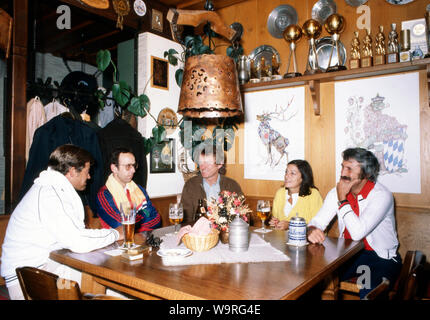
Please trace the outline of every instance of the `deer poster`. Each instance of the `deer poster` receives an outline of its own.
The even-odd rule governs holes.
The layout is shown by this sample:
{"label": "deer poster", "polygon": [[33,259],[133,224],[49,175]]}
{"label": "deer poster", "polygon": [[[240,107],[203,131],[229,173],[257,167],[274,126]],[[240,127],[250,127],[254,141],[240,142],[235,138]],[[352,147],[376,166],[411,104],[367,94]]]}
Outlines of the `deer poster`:
{"label": "deer poster", "polygon": [[371,78],[367,79],[336,82],[335,87],[336,164],[337,179],[339,180],[342,157],[342,151],[349,147],[361,147],[372,151],[378,159],[380,164],[380,171],[378,180],[393,192],[404,193],[421,193],[420,172],[420,119],[419,114],[420,110],[419,93],[419,74],[416,72],[404,74]]}
{"label": "deer poster", "polygon": [[304,108],[305,102],[304,87],[296,87],[244,93],[244,100],[245,108],[244,141],[244,179],[273,180],[283,181],[287,163],[294,159],[304,159]]}

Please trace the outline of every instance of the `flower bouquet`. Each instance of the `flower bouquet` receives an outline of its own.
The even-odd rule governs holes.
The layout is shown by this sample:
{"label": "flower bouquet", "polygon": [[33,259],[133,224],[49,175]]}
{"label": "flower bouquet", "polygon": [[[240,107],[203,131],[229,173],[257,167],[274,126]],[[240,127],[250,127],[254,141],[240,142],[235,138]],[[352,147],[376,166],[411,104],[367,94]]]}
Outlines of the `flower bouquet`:
{"label": "flower bouquet", "polygon": [[229,232],[229,223],[233,220],[236,215],[239,215],[245,222],[249,223],[250,213],[251,211],[245,203],[245,197],[234,192],[226,191],[225,190],[220,192],[217,198],[213,198],[207,201],[207,217],[211,223],[212,228],[219,230],[221,232]]}

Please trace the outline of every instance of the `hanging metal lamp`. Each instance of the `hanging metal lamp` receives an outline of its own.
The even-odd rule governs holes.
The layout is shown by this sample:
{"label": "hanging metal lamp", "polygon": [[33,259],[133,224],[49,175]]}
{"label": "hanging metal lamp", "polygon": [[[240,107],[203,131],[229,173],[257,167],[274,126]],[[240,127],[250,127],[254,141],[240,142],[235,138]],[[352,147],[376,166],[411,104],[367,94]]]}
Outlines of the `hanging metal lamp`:
{"label": "hanging metal lamp", "polygon": [[240,116],[243,112],[242,101],[237,72],[234,60],[228,56],[209,54],[204,54],[190,57],[186,60],[182,82],[178,108],[178,112],[184,116],[192,118],[212,118]]}

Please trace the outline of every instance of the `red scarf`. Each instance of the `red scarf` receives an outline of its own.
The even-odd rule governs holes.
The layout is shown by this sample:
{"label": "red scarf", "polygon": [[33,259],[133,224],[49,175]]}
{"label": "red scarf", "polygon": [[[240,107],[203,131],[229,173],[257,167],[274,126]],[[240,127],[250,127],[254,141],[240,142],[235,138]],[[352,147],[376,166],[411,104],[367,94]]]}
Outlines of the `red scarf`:
{"label": "red scarf", "polygon": [[[359,212],[358,199],[357,201],[358,195],[360,195],[365,199],[373,188],[374,188],[376,182],[368,181],[367,182],[361,190],[359,194],[358,193],[357,198],[354,197],[351,192],[348,193],[346,197],[347,200],[356,215],[359,216]],[[369,244],[366,239],[365,237],[362,242],[364,242],[365,250],[372,251],[373,251],[373,249]],[[351,236],[348,230],[345,225],[344,235],[344,239],[351,239]]]}

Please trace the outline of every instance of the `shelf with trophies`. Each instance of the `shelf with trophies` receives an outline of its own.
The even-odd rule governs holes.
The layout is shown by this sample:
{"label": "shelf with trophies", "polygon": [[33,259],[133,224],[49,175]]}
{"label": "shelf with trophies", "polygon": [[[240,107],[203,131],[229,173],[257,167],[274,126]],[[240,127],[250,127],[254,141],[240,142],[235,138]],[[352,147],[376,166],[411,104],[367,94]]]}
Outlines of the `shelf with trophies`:
{"label": "shelf with trophies", "polygon": [[[413,71],[426,70],[430,79],[430,66],[429,41],[430,13],[425,18],[427,43],[425,50],[425,57],[419,45],[412,47],[411,42],[410,29],[400,30],[400,38],[396,28],[396,23],[391,23],[391,29],[385,37],[383,26],[380,26],[372,38],[371,30],[365,30],[360,42],[360,31],[354,31],[354,36],[350,44],[348,70],[346,66],[346,51],[340,39],[340,35],[344,29],[344,18],[339,14],[335,13],[326,18],[323,27],[332,36],[318,39],[322,29],[321,24],[316,20],[310,19],[304,23],[302,28],[296,24],[286,27],[283,36],[290,46],[289,58],[286,72],[282,79],[277,78],[270,81],[255,81],[242,84],[241,89],[245,92],[302,85],[309,85],[315,115],[320,115],[320,84],[328,82],[353,79]],[[299,71],[296,64],[295,53],[296,46],[303,34],[309,41],[308,59],[303,76]],[[289,72],[291,59],[293,63],[293,71]]]}

